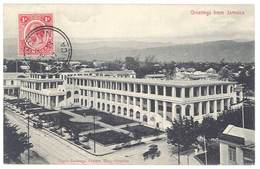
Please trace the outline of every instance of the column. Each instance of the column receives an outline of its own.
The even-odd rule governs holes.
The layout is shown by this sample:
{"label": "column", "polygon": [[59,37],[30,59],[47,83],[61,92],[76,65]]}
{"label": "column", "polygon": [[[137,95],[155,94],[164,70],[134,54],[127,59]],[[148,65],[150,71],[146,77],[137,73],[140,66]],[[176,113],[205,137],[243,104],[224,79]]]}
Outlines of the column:
{"label": "column", "polygon": [[198,87],[199,93],[198,95],[200,98],[201,94],[201,86]]}
{"label": "column", "polygon": [[190,104],[191,108],[190,109],[190,116],[194,117],[194,103]]}
{"label": "column", "polygon": [[140,93],[143,93],[143,84],[140,84]]}
{"label": "column", "polygon": [[158,100],[155,100],[155,114],[158,114]]}
{"label": "column", "polygon": [[155,85],[155,94],[158,95],[158,87],[159,86]]}
{"label": "column", "polygon": [[181,90],[181,98],[185,98],[185,88],[182,87]]}
{"label": "column", "polygon": [[206,114],[209,114],[210,112],[210,102],[208,100],[206,103]]}
{"label": "column", "polygon": [[181,116],[186,116],[186,112],[185,111],[186,105],[181,105]]}
{"label": "column", "polygon": [[163,101],[163,125],[164,127],[167,119],[167,106],[165,101]]}
{"label": "column", "polygon": [[140,98],[140,107],[142,111],[143,109],[143,98]]}
{"label": "column", "polygon": [[147,84],[147,93],[150,94],[151,94],[151,89],[149,84]]}
{"label": "column", "polygon": [[225,110],[224,109],[224,101],[225,100],[221,99],[221,111]]}
{"label": "column", "polygon": [[214,103],[214,113],[218,112],[217,111],[217,100],[215,100]]}
{"label": "column", "polygon": [[176,110],[175,106],[176,106],[173,102],[172,105],[172,120],[173,122],[175,118],[176,120]]}
{"label": "column", "polygon": [[227,101],[227,105],[228,109],[231,107],[230,98],[228,98]]}
{"label": "column", "polygon": [[176,95],[176,91],[175,87],[172,87],[172,97],[175,97]]}
{"label": "column", "polygon": [[202,102],[199,102],[199,116],[203,115],[202,114]]}
{"label": "column", "polygon": [[163,96],[166,96],[166,86],[163,86]]}
{"label": "column", "polygon": [[147,110],[149,113],[150,115],[151,109],[151,103],[150,99],[147,99]]}
{"label": "column", "polygon": [[194,87],[190,87],[190,98],[194,97],[193,96],[193,93]]}
{"label": "column", "polygon": [[55,104],[56,106],[54,107],[58,107],[58,96],[56,96],[55,99]]}

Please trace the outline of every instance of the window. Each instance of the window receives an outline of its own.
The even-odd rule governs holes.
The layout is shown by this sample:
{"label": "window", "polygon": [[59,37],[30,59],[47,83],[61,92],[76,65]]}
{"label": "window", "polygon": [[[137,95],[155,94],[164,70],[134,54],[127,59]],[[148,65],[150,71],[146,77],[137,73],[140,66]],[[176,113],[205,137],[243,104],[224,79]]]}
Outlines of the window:
{"label": "window", "polygon": [[179,114],[180,116],[182,109],[180,105],[176,105],[176,114]]}
{"label": "window", "polygon": [[140,112],[138,110],[136,113],[136,118],[139,119],[140,119]]}
{"label": "window", "polygon": [[117,95],[117,102],[121,102],[121,95]]}
{"label": "window", "polygon": [[223,93],[227,93],[228,89],[227,91],[228,86],[227,85],[223,85]]}
{"label": "window", "polygon": [[117,85],[117,90],[121,90],[122,87],[120,82],[118,82]]}
{"label": "window", "polygon": [[142,98],[144,99],[142,99],[143,103],[143,110],[146,111],[147,111],[147,99]]}
{"label": "window", "polygon": [[148,93],[148,86],[146,85],[141,86],[144,87],[142,89],[142,93]]}
{"label": "window", "polygon": [[107,99],[109,102],[110,98],[110,93],[107,93]]}
{"label": "window", "polygon": [[150,109],[151,112],[155,112],[155,100],[150,100],[150,104],[151,110]]}
{"label": "window", "polygon": [[210,113],[214,113],[214,101],[210,101]]}
{"label": "window", "polygon": [[185,98],[189,98],[190,96],[190,88],[185,88]]}
{"label": "window", "polygon": [[156,86],[152,85],[151,84],[150,89],[151,94],[155,94],[155,87]]}
{"label": "window", "polygon": [[157,87],[158,93],[158,95],[163,95],[163,86],[159,86]]}
{"label": "window", "polygon": [[206,96],[207,94],[207,88],[208,87],[204,86],[202,87],[201,88],[201,96]]}
{"label": "window", "polygon": [[129,98],[130,103],[128,104],[133,105],[133,97],[131,95]]}
{"label": "window", "polygon": [[166,87],[166,96],[172,96],[172,87]]}
{"label": "window", "polygon": [[129,87],[131,92],[134,92],[134,86],[131,82],[129,85]]}
{"label": "window", "polygon": [[140,84],[136,84],[136,92],[139,93],[140,93]]}
{"label": "window", "polygon": [[220,94],[221,92],[221,87],[222,86],[218,85],[216,87],[216,94]]}
{"label": "window", "polygon": [[217,112],[220,112],[221,110],[221,100],[217,100]]}
{"label": "window", "polygon": [[230,162],[236,164],[236,147],[232,146],[229,146],[228,148],[229,160]]}
{"label": "window", "polygon": [[185,116],[190,116],[190,110],[191,106],[189,105],[187,105],[185,109]]}
{"label": "window", "polygon": [[194,116],[198,116],[199,114],[199,103],[194,103]]}
{"label": "window", "polygon": [[180,99],[181,95],[181,88],[176,87],[176,97],[179,97]]}
{"label": "window", "polygon": [[215,94],[214,87],[215,86],[209,86],[209,95],[214,95]]}
{"label": "window", "polygon": [[123,83],[123,90],[125,91],[129,90],[128,89],[127,83]]}
{"label": "window", "polygon": [[202,102],[202,114],[206,114],[207,112],[207,102],[203,101],[205,102]]}
{"label": "window", "polygon": [[11,85],[15,84],[14,83],[13,79],[12,81],[11,79]]}
{"label": "window", "polygon": [[172,103],[170,102],[166,102],[166,111],[168,112],[172,112]]}
{"label": "window", "polygon": [[199,87],[194,87],[193,91],[193,95],[194,97],[198,97],[199,95]]}

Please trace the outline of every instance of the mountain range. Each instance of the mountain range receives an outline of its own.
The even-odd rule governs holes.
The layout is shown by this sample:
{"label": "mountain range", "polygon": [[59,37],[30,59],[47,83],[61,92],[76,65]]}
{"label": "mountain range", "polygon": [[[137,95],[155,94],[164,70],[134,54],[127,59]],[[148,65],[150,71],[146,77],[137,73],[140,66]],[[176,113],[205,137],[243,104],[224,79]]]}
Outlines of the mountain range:
{"label": "mountain range", "polygon": [[[139,60],[144,60],[145,57],[150,56],[155,56],[156,60],[163,62],[169,61],[182,62],[190,61],[201,62],[218,62],[223,59],[228,62],[254,62],[255,56],[255,41],[243,41],[225,40],[204,42],[200,43],[180,44],[176,44],[168,42],[156,42],[134,41],[135,40],[127,41],[115,41],[111,40],[107,41],[77,41],[76,39],[72,39],[73,53],[72,60],[110,60],[119,59],[124,60],[125,57],[130,56],[139,58]],[[17,58],[17,50],[12,50],[17,48],[17,41],[14,39],[4,39],[4,57],[8,59],[9,58]]]}

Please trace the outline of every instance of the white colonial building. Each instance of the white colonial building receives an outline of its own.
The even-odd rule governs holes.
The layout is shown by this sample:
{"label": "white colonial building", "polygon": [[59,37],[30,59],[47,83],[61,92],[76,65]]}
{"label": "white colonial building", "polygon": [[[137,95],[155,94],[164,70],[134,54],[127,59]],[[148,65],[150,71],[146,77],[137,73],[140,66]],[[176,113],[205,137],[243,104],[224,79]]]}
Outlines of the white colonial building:
{"label": "white colonial building", "polygon": [[90,107],[102,111],[138,121],[149,126],[164,129],[170,126],[173,119],[177,119],[181,116],[191,117],[200,122],[204,116],[212,116],[215,118],[225,109],[241,100],[243,92],[235,90],[236,86],[234,82],[210,80],[169,80],[147,79],[139,79],[130,77],[122,78],[110,76],[99,76],[91,74],[79,73],[62,73],[58,74],[34,73],[28,78],[21,79],[20,97],[28,98],[33,102],[48,108],[58,109],[62,107],[80,106],[88,108]]}

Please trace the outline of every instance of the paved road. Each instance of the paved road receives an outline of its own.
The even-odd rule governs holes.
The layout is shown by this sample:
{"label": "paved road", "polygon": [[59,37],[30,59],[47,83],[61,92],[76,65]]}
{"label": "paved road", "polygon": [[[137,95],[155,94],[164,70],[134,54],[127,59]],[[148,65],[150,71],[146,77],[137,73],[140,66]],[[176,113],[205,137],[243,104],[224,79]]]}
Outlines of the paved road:
{"label": "paved road", "polygon": [[[30,130],[30,137],[31,135],[30,142],[34,143],[33,144],[33,146],[32,150],[36,152],[50,163],[56,164],[65,161],[72,159],[83,160],[85,160],[89,158],[93,158],[95,157],[91,155],[80,149],[61,139],[48,132],[43,130],[35,129],[31,127]],[[27,124],[20,117],[9,110],[6,109],[5,112],[6,116],[10,122],[16,124],[20,129],[20,131],[27,132]]]}
{"label": "paved road", "polygon": [[[126,149],[120,150],[112,154],[104,156],[94,156],[65,141],[58,137],[46,131],[37,129],[30,127],[30,133],[31,139],[30,139],[34,146],[32,150],[36,152],[47,161],[52,164],[177,164],[177,159],[176,155],[172,155],[170,150],[171,146],[168,145],[165,140],[163,140],[156,142],[160,151],[161,151],[161,155],[152,160],[153,159],[144,160],[142,154],[148,149],[148,145],[142,145]],[[5,111],[6,116],[9,120],[11,122],[18,125],[21,131],[27,132],[27,125],[24,119],[7,109]],[[190,164],[198,165],[199,163],[191,155],[189,160]],[[187,164],[187,156],[181,156],[181,164]]]}

